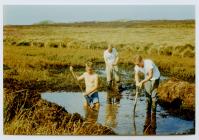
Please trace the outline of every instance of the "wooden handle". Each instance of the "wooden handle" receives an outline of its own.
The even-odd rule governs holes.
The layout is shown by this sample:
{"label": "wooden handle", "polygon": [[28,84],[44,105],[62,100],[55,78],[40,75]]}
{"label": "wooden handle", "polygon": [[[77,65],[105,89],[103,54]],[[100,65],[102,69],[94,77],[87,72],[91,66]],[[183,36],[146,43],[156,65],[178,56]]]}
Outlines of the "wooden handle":
{"label": "wooden handle", "polygon": [[73,70],[73,69],[70,68],[71,73],[74,79],[78,85],[81,91],[82,92],[83,92],[83,88],[82,87],[78,81],[77,77]]}

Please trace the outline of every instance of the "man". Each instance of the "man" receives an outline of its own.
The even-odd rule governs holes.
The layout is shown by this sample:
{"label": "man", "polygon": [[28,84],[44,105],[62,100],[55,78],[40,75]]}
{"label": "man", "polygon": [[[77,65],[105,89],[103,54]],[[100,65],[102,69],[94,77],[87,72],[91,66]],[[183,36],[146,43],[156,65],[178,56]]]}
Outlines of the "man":
{"label": "man", "polygon": [[[98,76],[93,70],[93,66],[92,62],[88,62],[86,65],[86,72],[82,74],[82,75],[78,77],[76,75],[76,77],[78,81],[85,80],[86,90],[84,94],[83,92],[83,94],[85,98],[86,99],[84,103],[84,107],[87,107],[91,105],[92,103],[93,105],[93,107],[91,108],[98,110],[100,105],[99,102],[98,89]],[[73,68],[71,66],[71,72]]]}
{"label": "man", "polygon": [[113,77],[117,84],[118,83],[119,85],[120,79],[118,75],[118,69],[117,64],[119,59],[118,54],[118,53],[115,48],[114,49],[112,44],[109,44],[107,50],[104,51],[104,59],[106,66],[107,82],[107,83],[109,90],[112,84],[113,80]]}
{"label": "man", "polygon": [[[160,73],[157,66],[156,66],[152,60],[148,59],[143,59],[140,55],[136,55],[134,59],[135,69],[134,67],[135,73],[135,79],[136,85],[141,89],[144,84],[146,98],[147,110],[149,112],[151,112],[151,107],[154,113],[155,111],[156,113],[157,97],[157,89],[159,85],[160,75]],[[140,81],[139,72],[144,73],[144,79]]]}

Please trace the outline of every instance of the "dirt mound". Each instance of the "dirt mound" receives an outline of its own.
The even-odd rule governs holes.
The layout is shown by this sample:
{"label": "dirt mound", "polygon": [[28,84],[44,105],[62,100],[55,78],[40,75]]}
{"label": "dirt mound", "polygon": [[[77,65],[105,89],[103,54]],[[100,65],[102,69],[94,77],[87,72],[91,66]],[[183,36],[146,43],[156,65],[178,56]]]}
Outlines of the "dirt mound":
{"label": "dirt mound", "polygon": [[176,111],[173,112],[179,113],[181,113],[177,115],[185,115],[187,119],[195,118],[194,117],[195,113],[195,84],[187,83],[189,82],[180,81],[176,79],[171,79],[162,83],[161,83],[158,89],[159,95],[159,101],[162,106],[163,104],[163,107],[169,108]]}
{"label": "dirt mound", "polygon": [[11,78],[4,78],[3,80],[4,86],[3,84],[4,88],[8,89],[10,89],[8,90],[12,92],[10,93],[22,90],[28,90],[40,92],[45,90],[47,85],[46,86],[46,82],[44,81],[30,80],[32,81],[23,81]]}

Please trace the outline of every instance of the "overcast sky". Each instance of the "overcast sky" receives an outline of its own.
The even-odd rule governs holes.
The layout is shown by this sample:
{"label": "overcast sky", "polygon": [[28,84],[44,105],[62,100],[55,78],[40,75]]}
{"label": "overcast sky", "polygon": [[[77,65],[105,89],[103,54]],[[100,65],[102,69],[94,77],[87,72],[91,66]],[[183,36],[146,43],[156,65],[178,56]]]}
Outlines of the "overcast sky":
{"label": "overcast sky", "polygon": [[93,21],[102,21],[119,20],[123,19],[128,20],[152,20],[167,19],[171,20],[190,19],[195,19],[195,12],[194,6],[190,5],[161,5],[163,6],[157,5],[142,5],[138,6],[134,5],[124,5],[110,6],[112,5],[106,6],[101,5],[96,6],[88,5],[71,5],[73,6],[67,5],[63,6],[55,5],[27,5],[5,5],[3,11],[4,21],[4,25],[7,24],[24,25],[36,23],[45,20],[51,20],[55,22],[70,22]]}

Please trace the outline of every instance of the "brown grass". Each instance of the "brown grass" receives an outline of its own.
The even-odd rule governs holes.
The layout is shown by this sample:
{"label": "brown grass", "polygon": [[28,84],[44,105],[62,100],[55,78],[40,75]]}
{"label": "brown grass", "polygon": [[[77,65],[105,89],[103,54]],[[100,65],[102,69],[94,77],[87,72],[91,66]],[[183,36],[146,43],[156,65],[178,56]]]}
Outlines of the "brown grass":
{"label": "brown grass", "polygon": [[194,113],[195,111],[195,84],[191,84],[187,82],[181,81],[175,79],[171,79],[167,81],[162,83],[161,83],[158,89],[159,99],[159,103],[164,107],[165,107],[170,110],[176,110],[178,114],[178,115],[182,116],[187,119],[194,119],[195,117]]}
{"label": "brown grass", "polygon": [[[17,81],[11,81],[10,85],[17,87],[11,90],[5,89],[4,94],[4,134],[9,135],[114,135],[115,133],[109,128],[96,123],[86,123],[82,117],[78,113],[71,114],[67,112],[64,108],[52,103],[42,100],[38,91],[34,86],[30,86],[32,83],[27,86],[28,84],[24,85],[28,87],[27,89],[17,90],[17,88],[24,88],[23,85],[18,85]],[[43,90],[45,89],[41,89],[41,91]]]}

